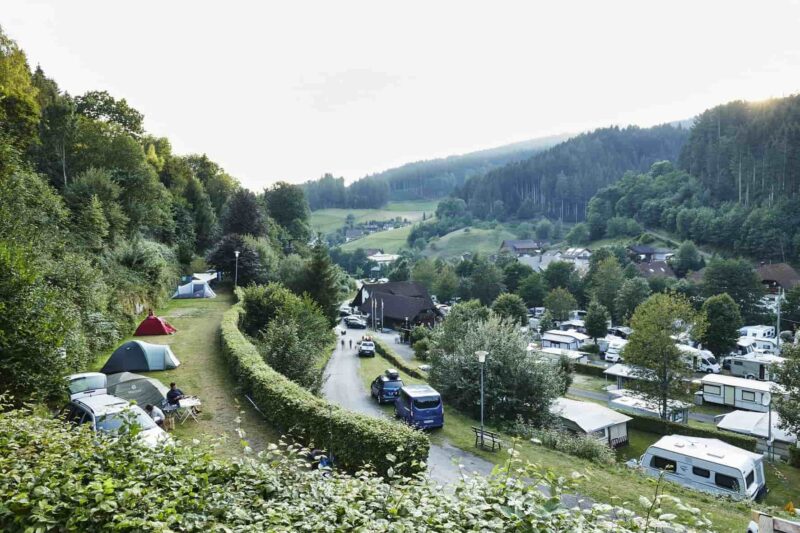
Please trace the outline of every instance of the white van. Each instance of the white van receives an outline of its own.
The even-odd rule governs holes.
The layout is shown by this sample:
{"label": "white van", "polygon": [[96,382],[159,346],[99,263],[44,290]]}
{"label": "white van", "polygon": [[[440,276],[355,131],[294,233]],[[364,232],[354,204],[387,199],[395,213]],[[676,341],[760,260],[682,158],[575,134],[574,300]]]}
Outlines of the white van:
{"label": "white van", "polygon": [[663,437],[647,449],[640,459],[640,464],[646,473],[656,477],[663,473],[665,479],[696,490],[721,495],[726,495],[738,500],[754,500],[766,493],[766,483],[763,462],[763,456],[734,446],[717,439],[701,438],[676,435],[669,435]]}
{"label": "white van", "polygon": [[703,350],[684,344],[676,344],[682,353],[686,364],[695,371],[718,374],[721,370],[720,366],[713,354],[707,350]]}

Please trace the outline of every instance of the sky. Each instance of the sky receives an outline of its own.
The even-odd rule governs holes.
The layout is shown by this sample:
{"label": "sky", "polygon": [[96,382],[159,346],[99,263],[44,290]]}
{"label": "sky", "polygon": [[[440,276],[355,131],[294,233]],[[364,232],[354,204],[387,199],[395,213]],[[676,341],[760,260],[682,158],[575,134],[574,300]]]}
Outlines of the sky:
{"label": "sky", "polygon": [[25,49],[32,67],[38,64],[70,94],[105,89],[144,113],[147,131],[170,139],[175,153],[205,153],[248,187],[258,191],[281,179],[297,183],[329,173],[351,180],[408,162],[466,152],[558,133],[583,131],[613,124],[647,126],[692,117],[714,105],[737,99],[757,100],[800,92],[800,1],[585,1],[513,2],[429,1],[210,2],[199,0],[75,1],[2,0],[0,26]]}

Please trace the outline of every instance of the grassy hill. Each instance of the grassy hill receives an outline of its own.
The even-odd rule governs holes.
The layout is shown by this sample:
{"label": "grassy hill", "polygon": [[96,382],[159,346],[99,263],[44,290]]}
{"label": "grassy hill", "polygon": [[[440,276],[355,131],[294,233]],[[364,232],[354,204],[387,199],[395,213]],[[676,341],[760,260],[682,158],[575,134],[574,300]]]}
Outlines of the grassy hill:
{"label": "grassy hill", "polygon": [[466,252],[478,253],[485,255],[497,252],[503,240],[517,238],[514,233],[502,226],[493,229],[465,228],[448,233],[439,239],[429,243],[423,253],[427,256],[435,258],[446,258],[459,256]]}
{"label": "grassy hill", "polygon": [[382,232],[377,232],[355,240],[345,244],[340,248],[345,251],[353,251],[359,248],[365,249],[370,248],[382,249],[386,253],[395,253],[405,246],[407,238],[413,226],[409,225],[404,227]]}
{"label": "grassy hill", "polygon": [[[353,214],[357,223],[372,220],[389,220],[399,217],[415,222],[421,220],[424,212],[431,217],[435,211],[439,200],[419,200],[417,201],[406,201],[390,202],[385,206],[379,209],[344,209],[332,208],[313,211],[310,217],[310,224],[313,230],[324,233],[330,233],[345,225],[345,220],[348,214]],[[373,246],[360,246],[364,248]]]}

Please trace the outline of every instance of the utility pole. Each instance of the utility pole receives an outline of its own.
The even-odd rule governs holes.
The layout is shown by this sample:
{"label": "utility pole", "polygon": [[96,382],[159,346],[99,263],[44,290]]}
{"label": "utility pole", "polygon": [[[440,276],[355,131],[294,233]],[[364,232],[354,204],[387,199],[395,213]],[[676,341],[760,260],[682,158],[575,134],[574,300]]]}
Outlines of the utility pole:
{"label": "utility pole", "polygon": [[783,293],[783,289],[779,287],[776,306],[777,308],[776,312],[777,316],[776,342],[777,350],[780,351],[781,335],[780,336],[781,328],[781,306]]}

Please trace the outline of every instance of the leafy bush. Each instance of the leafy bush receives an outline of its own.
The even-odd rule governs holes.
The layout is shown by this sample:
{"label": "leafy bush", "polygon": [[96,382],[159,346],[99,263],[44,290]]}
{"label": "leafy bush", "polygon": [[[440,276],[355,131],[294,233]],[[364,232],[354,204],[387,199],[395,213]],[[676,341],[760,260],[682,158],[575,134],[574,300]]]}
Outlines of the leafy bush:
{"label": "leafy bush", "polygon": [[[425,434],[386,419],[375,418],[348,411],[324,401],[271,368],[239,329],[238,325],[245,308],[240,302],[224,315],[221,330],[223,354],[229,363],[240,386],[250,395],[271,423],[282,431],[290,433],[304,442],[331,450],[337,461],[344,468],[353,471],[369,463],[384,475],[390,467],[399,472],[412,472],[424,469],[423,462],[427,459],[429,442]],[[389,460],[386,456],[396,456],[398,463]]]}
{"label": "leafy bush", "polygon": [[[130,438],[98,438],[83,427],[75,428],[56,420],[36,417],[21,411],[0,413],[0,528],[4,531],[184,531],[188,532],[229,531],[582,531],[586,532],[643,530],[644,520],[628,510],[601,504],[590,510],[564,509],[559,504],[558,495],[573,489],[572,485],[541,469],[511,460],[491,478],[473,477],[455,484],[455,498],[423,477],[388,476],[384,480],[365,472],[355,477],[336,472],[324,477],[310,468],[303,449],[276,445],[255,457],[230,461],[217,460],[205,449],[182,445],[154,451],[137,446]],[[665,500],[660,506],[683,517],[675,504]],[[665,527],[664,521],[651,520],[650,527]],[[550,498],[538,487],[548,485]]]}
{"label": "leafy bush", "polygon": [[[605,372],[605,368],[603,367],[581,363],[575,363],[574,368],[577,373],[601,377],[605,377],[604,370]],[[584,347],[589,349],[589,346]]]}
{"label": "leafy bush", "polygon": [[[393,364],[395,368],[399,369],[411,376],[420,379],[425,379],[424,375],[418,370],[408,365],[405,360],[398,356],[390,349],[377,339],[373,338],[377,353]],[[427,342],[427,338],[418,342],[419,345]]]}
{"label": "leafy bush", "polygon": [[518,421],[514,428],[514,434],[530,439],[535,444],[539,444],[545,447],[599,463],[604,464],[612,464],[616,461],[614,451],[604,442],[587,435],[578,435],[560,428],[537,428]]}

